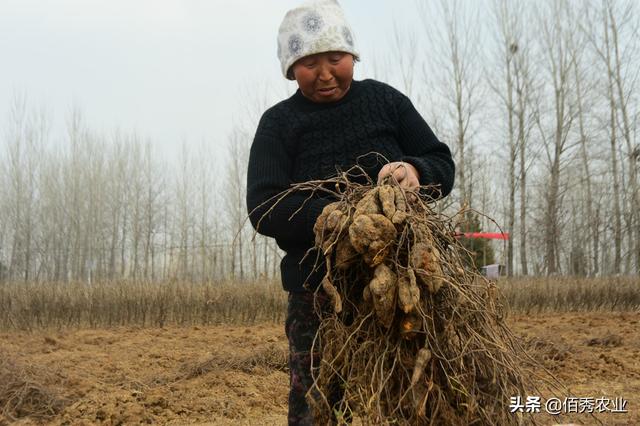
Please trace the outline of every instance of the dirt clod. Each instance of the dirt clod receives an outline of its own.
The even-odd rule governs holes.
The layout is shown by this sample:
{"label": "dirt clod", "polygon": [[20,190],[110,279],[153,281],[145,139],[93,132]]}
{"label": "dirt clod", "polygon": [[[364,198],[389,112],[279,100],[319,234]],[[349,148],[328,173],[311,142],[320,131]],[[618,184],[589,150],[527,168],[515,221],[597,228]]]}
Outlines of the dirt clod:
{"label": "dirt clod", "polygon": [[587,346],[597,346],[614,347],[618,347],[622,345],[622,339],[619,335],[613,334],[608,334],[602,337],[598,337],[590,338],[587,342]]}

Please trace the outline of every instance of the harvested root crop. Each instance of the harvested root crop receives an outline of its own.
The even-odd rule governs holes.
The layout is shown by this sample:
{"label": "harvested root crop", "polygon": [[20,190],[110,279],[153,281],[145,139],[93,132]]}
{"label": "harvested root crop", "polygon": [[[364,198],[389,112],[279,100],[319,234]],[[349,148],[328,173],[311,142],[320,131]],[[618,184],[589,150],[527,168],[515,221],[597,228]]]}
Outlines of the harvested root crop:
{"label": "harvested root crop", "polygon": [[386,258],[394,240],[396,235],[396,229],[392,222],[383,215],[379,214],[363,214],[357,216],[349,226],[349,236],[351,244],[357,252],[363,255],[363,258],[368,265],[375,266],[379,264]]}
{"label": "harvested root crop", "polygon": [[[538,394],[530,381],[534,361],[525,354],[504,323],[502,304],[492,284],[466,266],[462,259],[468,255],[456,239],[451,219],[435,213],[433,204],[417,192],[409,193],[395,185],[361,185],[353,183],[344,174],[332,180],[299,184],[291,190],[321,191],[335,186],[333,194],[337,201],[326,207],[315,224],[316,245],[321,251],[327,266],[326,277],[319,289],[329,295],[333,308],[323,314],[316,342],[321,357],[313,357],[314,386],[307,396],[313,408],[317,425],[358,417],[363,424],[399,424],[476,425],[536,423],[534,419],[509,412],[510,396]],[[336,405],[329,405],[336,388],[342,391],[342,401]]]}

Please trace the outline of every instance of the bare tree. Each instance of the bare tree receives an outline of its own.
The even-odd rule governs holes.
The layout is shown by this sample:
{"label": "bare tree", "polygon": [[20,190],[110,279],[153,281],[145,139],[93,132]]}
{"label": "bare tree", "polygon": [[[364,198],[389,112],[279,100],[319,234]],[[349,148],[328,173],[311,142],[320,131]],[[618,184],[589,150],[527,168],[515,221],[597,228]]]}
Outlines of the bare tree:
{"label": "bare tree", "polygon": [[513,46],[514,54],[514,76],[517,105],[516,115],[517,121],[517,143],[519,154],[519,174],[518,185],[520,194],[519,207],[520,245],[519,250],[522,275],[528,275],[527,226],[527,176],[533,160],[528,157],[527,153],[534,121],[531,105],[536,94],[530,63],[530,47],[531,41],[528,37],[524,42]]}
{"label": "bare tree", "polygon": [[[604,6],[599,18],[591,19],[583,28],[583,32],[588,38],[594,50],[605,66],[607,81],[605,98],[607,99],[609,118],[605,125],[609,137],[610,159],[610,166],[613,194],[613,242],[614,248],[612,273],[619,273],[621,269],[622,249],[622,217],[619,162],[618,158],[617,115],[617,100],[615,94],[615,89],[613,65],[609,28],[609,16]],[[600,39],[592,30],[600,25],[602,30]]]}
{"label": "bare tree", "polygon": [[24,256],[26,242],[23,236],[25,203],[24,196],[26,189],[24,168],[26,144],[25,138],[26,116],[26,99],[15,97],[10,112],[10,123],[11,127],[6,136],[8,142],[7,164],[5,168],[8,182],[7,200],[8,210],[8,221],[10,228],[14,230],[11,239],[11,248],[9,257],[8,276],[13,277],[21,273],[28,275],[25,273]]}
{"label": "bare tree", "polygon": [[163,179],[154,160],[150,141],[147,141],[144,146],[144,154],[142,168],[145,192],[144,197],[143,218],[144,246],[143,250],[144,256],[144,263],[143,278],[148,279],[155,280],[155,260],[156,256],[155,243],[155,238],[158,232],[159,224],[158,216],[160,215],[164,184]]}
{"label": "bare tree", "polygon": [[[611,63],[608,70],[613,81],[617,98],[618,115],[622,122],[622,134],[625,144],[629,175],[628,180],[628,189],[630,193],[630,205],[627,209],[630,217],[628,234],[630,241],[629,248],[633,254],[636,273],[640,271],[640,211],[637,170],[640,159],[640,145],[634,143],[632,136],[629,102],[638,74],[637,64],[628,64],[637,52],[638,24],[633,2],[626,2],[622,7],[618,7],[615,0],[605,0],[603,4],[605,20],[607,45],[612,51],[612,55],[607,54]],[[626,30],[628,26],[632,26],[629,37],[631,41],[627,47],[625,64],[621,57],[620,32]],[[630,67],[634,75],[627,76],[623,73]]]}
{"label": "bare tree", "polygon": [[244,248],[244,230],[247,220],[247,216],[245,199],[246,189],[246,169],[248,161],[248,143],[245,136],[239,127],[235,127],[232,132],[229,138],[228,150],[228,158],[226,170],[226,184],[225,188],[226,208],[231,227],[233,242],[231,246],[231,256],[230,260],[231,274],[232,278],[244,279],[244,260],[243,256]]}
{"label": "bare tree", "polygon": [[182,279],[193,278],[189,268],[191,240],[190,237],[192,234],[191,230],[194,222],[193,216],[192,201],[193,183],[192,178],[192,166],[186,143],[183,141],[179,173],[175,191],[177,228],[174,232],[175,238],[175,242],[172,246],[177,245],[178,253],[178,257],[176,267],[176,275]]}
{"label": "bare tree", "polygon": [[[506,229],[511,237],[507,243],[507,273],[510,277],[514,271],[514,259],[513,240],[515,224],[516,206],[516,189],[517,183],[516,168],[518,152],[515,124],[516,116],[515,84],[513,75],[514,71],[514,57],[518,51],[518,44],[521,37],[517,32],[520,26],[517,16],[510,8],[510,3],[505,0],[495,1],[493,10],[499,30],[498,44],[499,54],[499,66],[502,71],[503,84],[491,84],[494,92],[501,100],[504,105],[507,125],[508,166],[508,193],[507,224]],[[523,234],[520,239],[525,239]]]}
{"label": "bare tree", "polygon": [[[580,33],[572,34],[569,47],[572,51],[573,62],[572,66],[575,83],[576,105],[578,122],[579,154],[582,171],[582,181],[585,185],[586,207],[586,233],[587,269],[590,275],[598,274],[599,269],[597,241],[598,241],[598,228],[599,220],[595,214],[592,178],[591,154],[590,145],[592,139],[589,135],[588,126],[589,117],[587,113],[591,105],[587,103],[589,98],[586,94],[595,92],[595,84],[589,80],[582,58],[586,50],[586,37],[580,37]],[[574,235],[580,235],[583,233],[575,231]],[[582,247],[582,243],[577,246]]]}
{"label": "bare tree", "polygon": [[[468,207],[471,202],[469,195],[473,182],[467,178],[467,149],[471,142],[472,122],[479,109],[481,68],[477,60],[479,52],[477,48],[480,35],[477,24],[477,11],[472,7],[462,8],[459,1],[450,1],[442,0],[437,11],[437,19],[433,18],[433,12],[425,1],[418,2],[426,37],[431,46],[438,46],[430,58],[432,69],[436,69],[441,79],[439,86],[443,88],[443,95],[449,106],[450,122],[452,126],[451,136],[455,141],[454,148],[457,176],[457,188],[459,188],[461,209]],[[443,28],[436,28],[433,22],[442,22]]]}
{"label": "bare tree", "polygon": [[[530,59],[533,42],[529,33],[528,19],[529,9],[526,2],[516,1],[494,0],[493,5],[493,16],[496,29],[496,72],[490,74],[489,83],[503,108],[497,123],[506,122],[506,139],[507,188],[506,229],[511,237],[507,242],[506,252],[507,262],[507,274],[512,275],[515,271],[515,243],[519,242],[520,273],[528,275],[527,234],[527,175],[532,162],[527,155],[531,142],[532,118],[531,107],[536,91],[531,71]],[[519,213],[516,217],[516,199],[518,195]]]}
{"label": "bare tree", "polygon": [[544,219],[545,269],[548,274],[554,274],[559,272],[559,265],[560,211],[563,193],[561,178],[561,170],[566,152],[569,148],[568,138],[573,120],[573,113],[571,109],[571,67],[573,62],[572,51],[567,47],[568,34],[574,31],[575,21],[565,0],[554,0],[551,5],[551,9],[548,14],[538,13],[538,23],[542,32],[542,48],[545,53],[546,65],[545,69],[552,83],[553,91],[550,95],[552,102],[550,109],[552,113],[550,132],[546,131],[538,115],[538,123],[544,145],[548,169],[548,186]]}
{"label": "bare tree", "polygon": [[395,64],[394,69],[400,73],[400,79],[404,94],[410,98],[414,98],[414,84],[417,67],[418,69],[416,60],[419,56],[418,51],[417,37],[415,33],[405,28],[402,30],[397,21],[394,21],[393,29],[392,46],[391,50],[393,63]]}

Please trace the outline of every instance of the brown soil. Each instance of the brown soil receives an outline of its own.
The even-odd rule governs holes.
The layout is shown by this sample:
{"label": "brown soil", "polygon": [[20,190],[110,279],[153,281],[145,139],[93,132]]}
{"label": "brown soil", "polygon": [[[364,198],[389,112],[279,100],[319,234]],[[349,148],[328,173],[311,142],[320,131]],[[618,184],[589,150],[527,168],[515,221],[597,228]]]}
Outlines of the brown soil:
{"label": "brown soil", "polygon": [[[66,399],[66,408],[49,424],[179,424],[190,423],[224,425],[269,425],[286,423],[288,377],[286,371],[286,341],[282,325],[268,325],[247,327],[230,326],[148,329],[132,328],[0,334],[0,356],[7,356],[17,363],[36,366],[49,372],[55,382],[40,383]],[[554,375],[565,381],[571,397],[622,397],[628,400],[627,414],[597,414],[597,419],[608,425],[640,425],[640,313],[565,313],[512,318],[513,330]],[[579,424],[598,424],[592,417],[579,417]],[[17,423],[28,424],[42,422],[23,417]],[[9,423],[9,419],[0,417],[0,425]]]}

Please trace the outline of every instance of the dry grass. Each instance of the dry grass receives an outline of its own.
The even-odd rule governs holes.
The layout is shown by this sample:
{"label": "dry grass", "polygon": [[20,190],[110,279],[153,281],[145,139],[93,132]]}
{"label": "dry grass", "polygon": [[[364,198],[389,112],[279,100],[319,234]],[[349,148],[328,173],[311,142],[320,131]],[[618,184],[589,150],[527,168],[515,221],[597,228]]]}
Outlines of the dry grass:
{"label": "dry grass", "polygon": [[532,313],[555,312],[616,311],[635,311],[640,310],[640,277],[609,277],[593,278],[557,277],[539,278],[541,277],[505,279],[499,281],[498,285],[507,301],[510,308],[513,312],[528,314]]}
{"label": "dry grass", "polygon": [[29,365],[23,365],[14,360],[6,353],[0,351],[0,424],[4,424],[3,419],[9,422],[28,416],[34,419],[42,420],[53,417],[60,412],[67,402],[59,393],[48,384],[55,381],[54,373]]}
{"label": "dry grass", "polygon": [[282,345],[270,344],[260,348],[256,349],[249,354],[238,356],[226,353],[215,353],[203,361],[189,362],[182,367],[181,372],[176,379],[182,380],[189,379],[203,375],[213,371],[222,369],[227,370],[236,370],[251,374],[268,373],[274,371],[288,371],[288,351],[286,347]]}
{"label": "dry grass", "polygon": [[[264,322],[280,323],[284,321],[286,310],[286,295],[278,282],[261,283],[237,282],[216,283],[148,282],[116,281],[98,283],[91,286],[81,283],[0,283],[0,330],[33,330],[49,328],[99,328],[121,326],[161,327],[167,325],[254,324]],[[640,311],[640,280],[636,277],[584,278],[566,277],[502,279],[498,284],[512,313],[534,313],[580,311]]]}
{"label": "dry grass", "polygon": [[278,282],[263,283],[232,282],[224,283],[145,282],[115,281],[98,283],[91,286],[80,283],[10,283],[0,284],[0,330],[16,329],[21,330],[31,330],[49,328],[100,328],[120,326],[161,327],[168,325],[179,325],[252,324],[266,322],[283,322],[286,309],[286,295]]}

